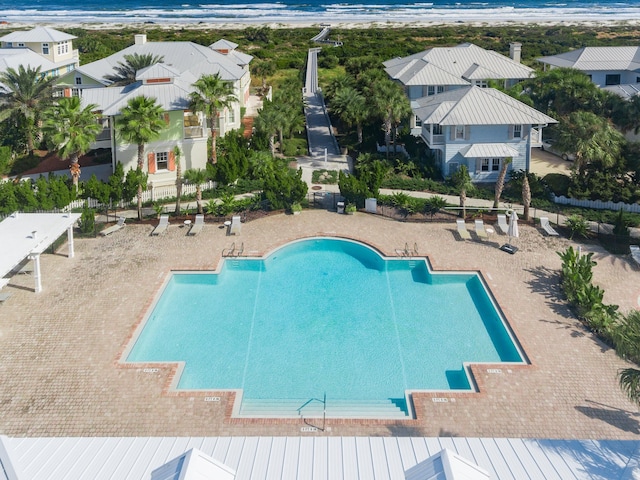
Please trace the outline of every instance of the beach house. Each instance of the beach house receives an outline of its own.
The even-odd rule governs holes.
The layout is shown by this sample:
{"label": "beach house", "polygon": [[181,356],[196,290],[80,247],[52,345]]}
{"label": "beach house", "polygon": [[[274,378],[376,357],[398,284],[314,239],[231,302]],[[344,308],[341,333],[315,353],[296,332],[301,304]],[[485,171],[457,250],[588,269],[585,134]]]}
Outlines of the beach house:
{"label": "beach house", "polygon": [[[507,88],[522,80],[534,76],[534,70],[520,63],[522,44],[515,42],[510,44],[510,57],[505,56],[493,51],[487,50],[470,43],[466,43],[451,47],[434,47],[412,55],[382,62],[389,77],[402,85],[406,94],[410,101],[469,86],[488,87],[491,81],[499,82]],[[419,119],[413,118],[410,123],[413,133],[418,136],[420,132]]]}
{"label": "beach house", "polygon": [[630,85],[640,87],[640,47],[634,46],[618,46],[614,47],[585,47],[556,55],[537,58],[543,64],[545,69],[561,67],[578,69],[588,75],[592,82],[601,87],[608,87]]}
{"label": "beach house", "polygon": [[437,94],[420,98],[412,102],[412,109],[420,126],[419,135],[429,151],[437,166],[445,177],[450,176],[462,165],[467,166],[473,182],[495,182],[500,170],[507,157],[511,160],[510,170],[529,170],[532,143],[542,137],[542,128],[556,120],[493,88],[482,88],[478,86],[464,86]]}
{"label": "beach house", "polygon": [[[65,96],[80,95],[83,105],[98,104],[97,110],[102,116],[103,130],[93,148],[111,148],[113,167],[120,161],[126,171],[137,165],[137,146],[126,142],[119,136],[115,121],[129,100],[143,95],[154,98],[163,110],[163,118],[166,124],[159,139],[146,145],[145,154],[147,161],[145,170],[154,186],[168,185],[175,182],[175,147],[179,147],[182,154],[182,169],[204,168],[207,160],[207,140],[210,133],[210,127],[203,113],[189,110],[189,94],[194,91],[193,84],[204,75],[219,75],[222,80],[231,84],[237,101],[219,113],[218,135],[223,136],[228,132],[241,127],[241,112],[249,100],[250,75],[249,65],[253,57],[236,50],[237,44],[222,39],[207,47],[191,42],[149,42],[145,34],[135,35],[134,45],[103,59],[84,65],[60,78],[56,86]],[[126,56],[135,54],[161,57],[161,62],[138,70],[134,83],[123,86],[115,86],[105,77],[115,74],[115,68],[126,63]]]}
{"label": "beach house", "polygon": [[20,65],[34,69],[40,67],[42,73],[47,76],[58,77],[74,70],[79,64],[78,50],[73,48],[73,40],[77,37],[48,27],[37,27],[27,31],[16,31],[0,37],[0,73],[10,68],[17,70]]}

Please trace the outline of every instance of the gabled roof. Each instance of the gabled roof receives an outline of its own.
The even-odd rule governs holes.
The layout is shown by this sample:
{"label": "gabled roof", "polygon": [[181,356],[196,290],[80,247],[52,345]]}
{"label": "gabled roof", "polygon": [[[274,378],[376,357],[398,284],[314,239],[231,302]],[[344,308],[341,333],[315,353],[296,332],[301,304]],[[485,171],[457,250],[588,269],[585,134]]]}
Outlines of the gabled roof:
{"label": "gabled roof", "polygon": [[25,68],[29,67],[34,68],[41,67],[41,72],[46,72],[54,69],[57,67],[57,63],[52,62],[28,48],[0,48],[0,72],[5,71],[9,68],[17,69],[22,64]]}
{"label": "gabled roof", "polygon": [[635,96],[640,94],[640,87],[636,84],[621,84],[619,85],[614,85],[603,87],[602,86],[602,90],[605,90],[615,94],[625,99],[628,99]]}
{"label": "gabled roof", "polygon": [[144,55],[148,54],[162,56],[164,65],[173,68],[181,76],[188,71],[197,78],[204,74],[219,74],[224,81],[237,81],[245,75],[246,71],[238,63],[235,56],[225,55],[207,47],[191,42],[146,42],[142,44],[135,44],[103,59],[81,66],[77,70],[95,79],[100,79],[103,84],[107,85],[111,82],[104,80],[104,76],[114,73],[114,69],[121,63],[126,63],[125,56],[135,54]]}
{"label": "gabled roof", "polygon": [[192,82],[186,82],[181,78],[171,83],[157,84],[145,84],[138,82],[122,87],[96,88],[85,89],[81,98],[83,106],[94,104],[98,105],[97,110],[101,111],[104,116],[118,115],[127,104],[130,99],[143,95],[147,97],[155,98],[164,111],[183,110],[189,108],[189,93],[193,90],[191,86]]}
{"label": "gabled roof", "polygon": [[0,38],[0,41],[5,42],[22,42],[26,43],[49,42],[59,42],[74,39],[78,37],[51,28],[47,27],[36,27],[28,31],[16,31],[8,34]]}
{"label": "gabled roof", "polygon": [[235,43],[225,39],[220,39],[209,46],[209,48],[216,50],[229,50],[229,51],[233,50],[239,46]]}
{"label": "gabled roof", "polygon": [[584,71],[601,71],[618,70],[635,71],[640,69],[640,47],[630,46],[620,46],[618,47],[586,47],[556,55],[543,57],[536,59],[542,63],[558,67],[574,68]]}
{"label": "gabled roof", "polygon": [[180,76],[180,72],[173,68],[163,63],[159,63],[146,67],[138,71],[136,75],[136,80],[141,80],[159,78],[175,78]]}
{"label": "gabled roof", "polygon": [[422,98],[414,101],[412,107],[415,113],[424,123],[446,125],[492,125],[539,124],[558,123],[554,119],[493,88],[482,88],[475,86],[469,86]]}
{"label": "gabled roof", "polygon": [[[383,62],[386,71],[392,78],[402,81],[397,72],[405,74],[404,67],[411,65],[412,78],[418,75],[420,70],[430,64],[435,65],[450,75],[459,79],[521,79],[528,78],[534,73],[532,69],[496,52],[483,49],[473,44],[467,43],[452,47],[436,47],[402,58],[397,58]],[[452,85],[461,83],[439,83],[440,79],[436,77],[430,78],[427,71],[423,75],[428,81],[423,85]]]}
{"label": "gabled roof", "polygon": [[489,473],[475,464],[450,450],[446,448],[419,463],[405,472],[405,480],[489,480]]}
{"label": "gabled roof", "polygon": [[404,85],[408,86],[415,85],[468,85],[469,82],[446,71],[434,64],[423,59],[414,59],[408,62],[396,64],[385,69],[391,78],[399,81]]}

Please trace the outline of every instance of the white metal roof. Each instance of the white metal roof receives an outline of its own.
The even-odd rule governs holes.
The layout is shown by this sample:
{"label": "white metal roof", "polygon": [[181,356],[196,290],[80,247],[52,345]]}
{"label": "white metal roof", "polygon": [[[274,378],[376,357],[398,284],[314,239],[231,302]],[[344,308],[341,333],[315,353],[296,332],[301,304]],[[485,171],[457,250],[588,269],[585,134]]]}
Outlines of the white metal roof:
{"label": "white metal roof", "polygon": [[512,125],[516,124],[531,125],[557,123],[554,119],[493,88],[482,88],[475,86],[469,86],[414,100],[413,105],[414,112],[424,123],[446,125]]}
{"label": "white metal roof", "polygon": [[409,469],[405,473],[405,480],[487,480],[490,478],[489,473],[468,460],[446,448]]}
{"label": "white metal roof", "polygon": [[477,158],[500,157],[511,157],[516,156],[520,153],[516,149],[504,143],[482,143],[478,144],[473,144],[463,149],[460,153],[466,158]]}
{"label": "white metal roof", "polygon": [[[441,74],[432,68],[428,68],[429,65],[437,66],[441,70],[458,79],[523,79],[528,78],[535,72],[531,68],[493,51],[483,49],[470,43],[466,43],[453,47],[435,47],[406,57],[393,59],[383,63],[385,70],[391,77],[404,83],[410,80],[417,84],[415,78],[420,77],[424,78],[424,85],[455,85],[460,83],[450,83],[443,81]],[[407,65],[409,69],[405,69]]]}
{"label": "white metal roof", "polygon": [[0,244],[2,248],[0,258],[0,278],[6,275],[32,253],[40,253],[47,248],[81,217],[79,213],[63,213],[59,214],[45,213],[17,213],[11,215],[0,222]]}
{"label": "white metal roof", "polygon": [[27,43],[50,42],[58,42],[75,39],[77,37],[54,29],[49,27],[45,27],[39,26],[27,31],[16,31],[0,37],[0,41],[5,42],[22,42]]}
{"label": "white metal roof", "polygon": [[552,66],[574,68],[584,71],[614,71],[618,70],[627,71],[638,71],[640,68],[640,47],[630,46],[621,46],[617,47],[585,47],[556,55],[543,57],[538,58],[538,61]]}
{"label": "white metal roof", "polygon": [[135,44],[103,59],[81,66],[77,70],[84,73],[93,78],[102,79],[107,75],[114,73],[114,69],[120,63],[126,63],[125,56],[135,54],[144,55],[148,54],[162,56],[164,65],[171,67],[181,75],[188,71],[198,79],[202,74],[219,74],[224,81],[236,81],[242,78],[247,73],[235,60],[233,56],[225,55],[207,47],[191,42],[147,42],[140,44]]}
{"label": "white metal roof", "polygon": [[547,440],[510,438],[338,437],[325,437],[320,435],[304,437],[155,437],[29,438],[14,438],[0,437],[21,480],[135,480],[150,480],[152,471],[192,448],[196,448],[236,472],[236,480],[262,479],[367,480],[404,480],[406,471],[446,448],[488,472],[491,479],[506,480],[534,479],[539,480],[604,480],[631,479],[640,472],[637,459],[640,454],[640,441],[590,440]]}
{"label": "white metal roof", "polygon": [[636,84],[622,84],[618,85],[614,85],[610,86],[602,87],[602,89],[613,93],[623,98],[628,99],[637,95],[640,94],[640,87]]}

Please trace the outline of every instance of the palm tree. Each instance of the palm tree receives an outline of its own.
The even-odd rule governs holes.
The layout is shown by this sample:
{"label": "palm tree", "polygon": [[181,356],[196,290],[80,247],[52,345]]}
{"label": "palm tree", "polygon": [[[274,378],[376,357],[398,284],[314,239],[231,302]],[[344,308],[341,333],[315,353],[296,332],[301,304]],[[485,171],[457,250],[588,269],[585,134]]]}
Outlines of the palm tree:
{"label": "palm tree", "polygon": [[470,177],[467,167],[465,165],[461,165],[451,176],[451,180],[455,188],[460,192],[459,196],[460,200],[460,205],[462,214],[462,218],[466,218],[466,208],[465,206],[467,197],[467,193],[474,188],[473,184]]}
{"label": "palm tree", "polygon": [[367,107],[367,100],[359,91],[352,87],[345,87],[336,91],[331,101],[330,105],[333,111],[337,114],[340,119],[348,125],[355,125],[357,130],[358,143],[362,143],[363,138],[362,129],[362,124],[369,116],[369,110]]}
{"label": "palm tree", "polygon": [[184,172],[184,177],[187,182],[191,183],[196,185],[196,192],[197,210],[198,214],[203,214],[202,201],[202,194],[201,187],[209,178],[207,171],[203,169],[189,169]]}
{"label": "palm tree", "polygon": [[217,73],[213,75],[204,75],[197,80],[193,85],[196,90],[190,93],[190,109],[193,111],[199,111],[204,113],[209,120],[211,130],[212,142],[212,155],[210,159],[212,164],[217,163],[216,141],[219,125],[219,114],[226,108],[230,108],[238,100],[234,93],[233,85],[228,82],[223,81],[219,74]]}
{"label": "palm tree", "polygon": [[275,108],[271,106],[273,102],[265,101],[263,107],[259,112],[255,120],[255,126],[256,130],[267,135],[269,139],[269,145],[272,157],[275,157],[275,136],[281,129],[282,122],[281,113]]}
{"label": "palm tree", "polygon": [[125,62],[118,62],[118,66],[114,67],[116,72],[115,74],[105,75],[104,78],[109,81],[113,82],[111,86],[124,86],[136,82],[136,75],[139,70],[155,64],[164,62],[164,57],[158,55],[133,53],[135,54],[130,54],[124,55]]}
{"label": "palm tree", "polygon": [[34,132],[39,114],[52,102],[52,86],[53,78],[46,78],[39,67],[34,69],[29,66],[25,69],[24,65],[20,65],[17,71],[10,67],[0,75],[0,96],[3,101],[1,109],[8,114],[15,113],[25,121],[28,153],[32,153],[34,149]]}
{"label": "palm tree", "polygon": [[499,175],[495,185],[495,191],[493,208],[497,209],[499,205],[499,202],[504,186],[508,165],[512,163],[512,158],[507,156],[503,161]]}
{"label": "palm tree", "polygon": [[[126,142],[137,144],[137,164],[138,170],[143,171],[144,165],[144,156],[145,144],[155,140],[159,137],[161,132],[166,126],[165,121],[160,117],[163,111],[161,106],[157,104],[156,99],[143,96],[139,96],[129,100],[127,106],[122,109],[121,115],[116,122],[116,126],[119,130],[119,134]],[[138,218],[142,220],[142,184],[138,183]]]}
{"label": "palm tree", "polygon": [[46,118],[42,129],[54,144],[59,156],[64,159],[70,159],[70,170],[74,185],[77,192],[80,169],[78,161],[80,156],[86,153],[102,129],[97,122],[98,116],[94,111],[99,107],[93,103],[83,108],[79,97],[69,97],[60,99],[46,111]]}
{"label": "palm tree", "polygon": [[173,151],[175,159],[176,165],[176,200],[175,213],[176,215],[180,213],[181,209],[182,182],[182,175],[180,158],[182,153],[180,147],[176,145]]}
{"label": "palm tree", "polygon": [[524,172],[522,187],[522,198],[524,207],[523,216],[523,221],[530,221],[530,213],[529,213],[531,201],[531,192],[528,175],[528,172]]}
{"label": "palm tree", "polygon": [[577,111],[572,113],[562,122],[558,126],[557,148],[563,152],[575,152],[575,166],[580,172],[588,163],[598,163],[606,169],[614,165],[620,158],[625,141],[624,136],[615,128],[610,120],[599,116],[593,113],[584,111]]}
{"label": "palm tree", "polygon": [[[619,322],[612,330],[612,337],[616,352],[620,357],[634,362],[637,364],[640,360],[640,311],[636,310],[632,310],[628,314],[623,316]],[[630,400],[637,404],[640,404],[640,369],[631,367],[619,370],[618,377],[620,386],[627,395]]]}
{"label": "palm tree", "polygon": [[385,135],[385,141],[388,159],[392,133],[394,126],[398,125],[402,120],[410,114],[411,110],[409,102],[399,85],[390,80],[386,79],[372,84],[369,88],[372,97],[374,112],[383,120],[383,128]]}

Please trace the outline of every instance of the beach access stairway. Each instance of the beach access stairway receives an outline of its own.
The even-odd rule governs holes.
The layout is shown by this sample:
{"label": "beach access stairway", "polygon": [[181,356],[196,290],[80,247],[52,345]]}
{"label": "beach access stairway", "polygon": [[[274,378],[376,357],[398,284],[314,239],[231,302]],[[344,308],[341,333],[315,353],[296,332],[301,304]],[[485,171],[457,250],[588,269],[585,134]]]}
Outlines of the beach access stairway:
{"label": "beach access stairway", "polygon": [[[321,401],[295,400],[274,400],[262,399],[258,400],[243,398],[239,412],[239,417],[258,418],[322,418],[325,406]],[[399,407],[397,403],[390,400],[368,400],[364,401],[346,400],[338,400],[332,401],[328,398],[326,406],[326,418],[396,419],[406,419],[410,418],[405,410]]]}

